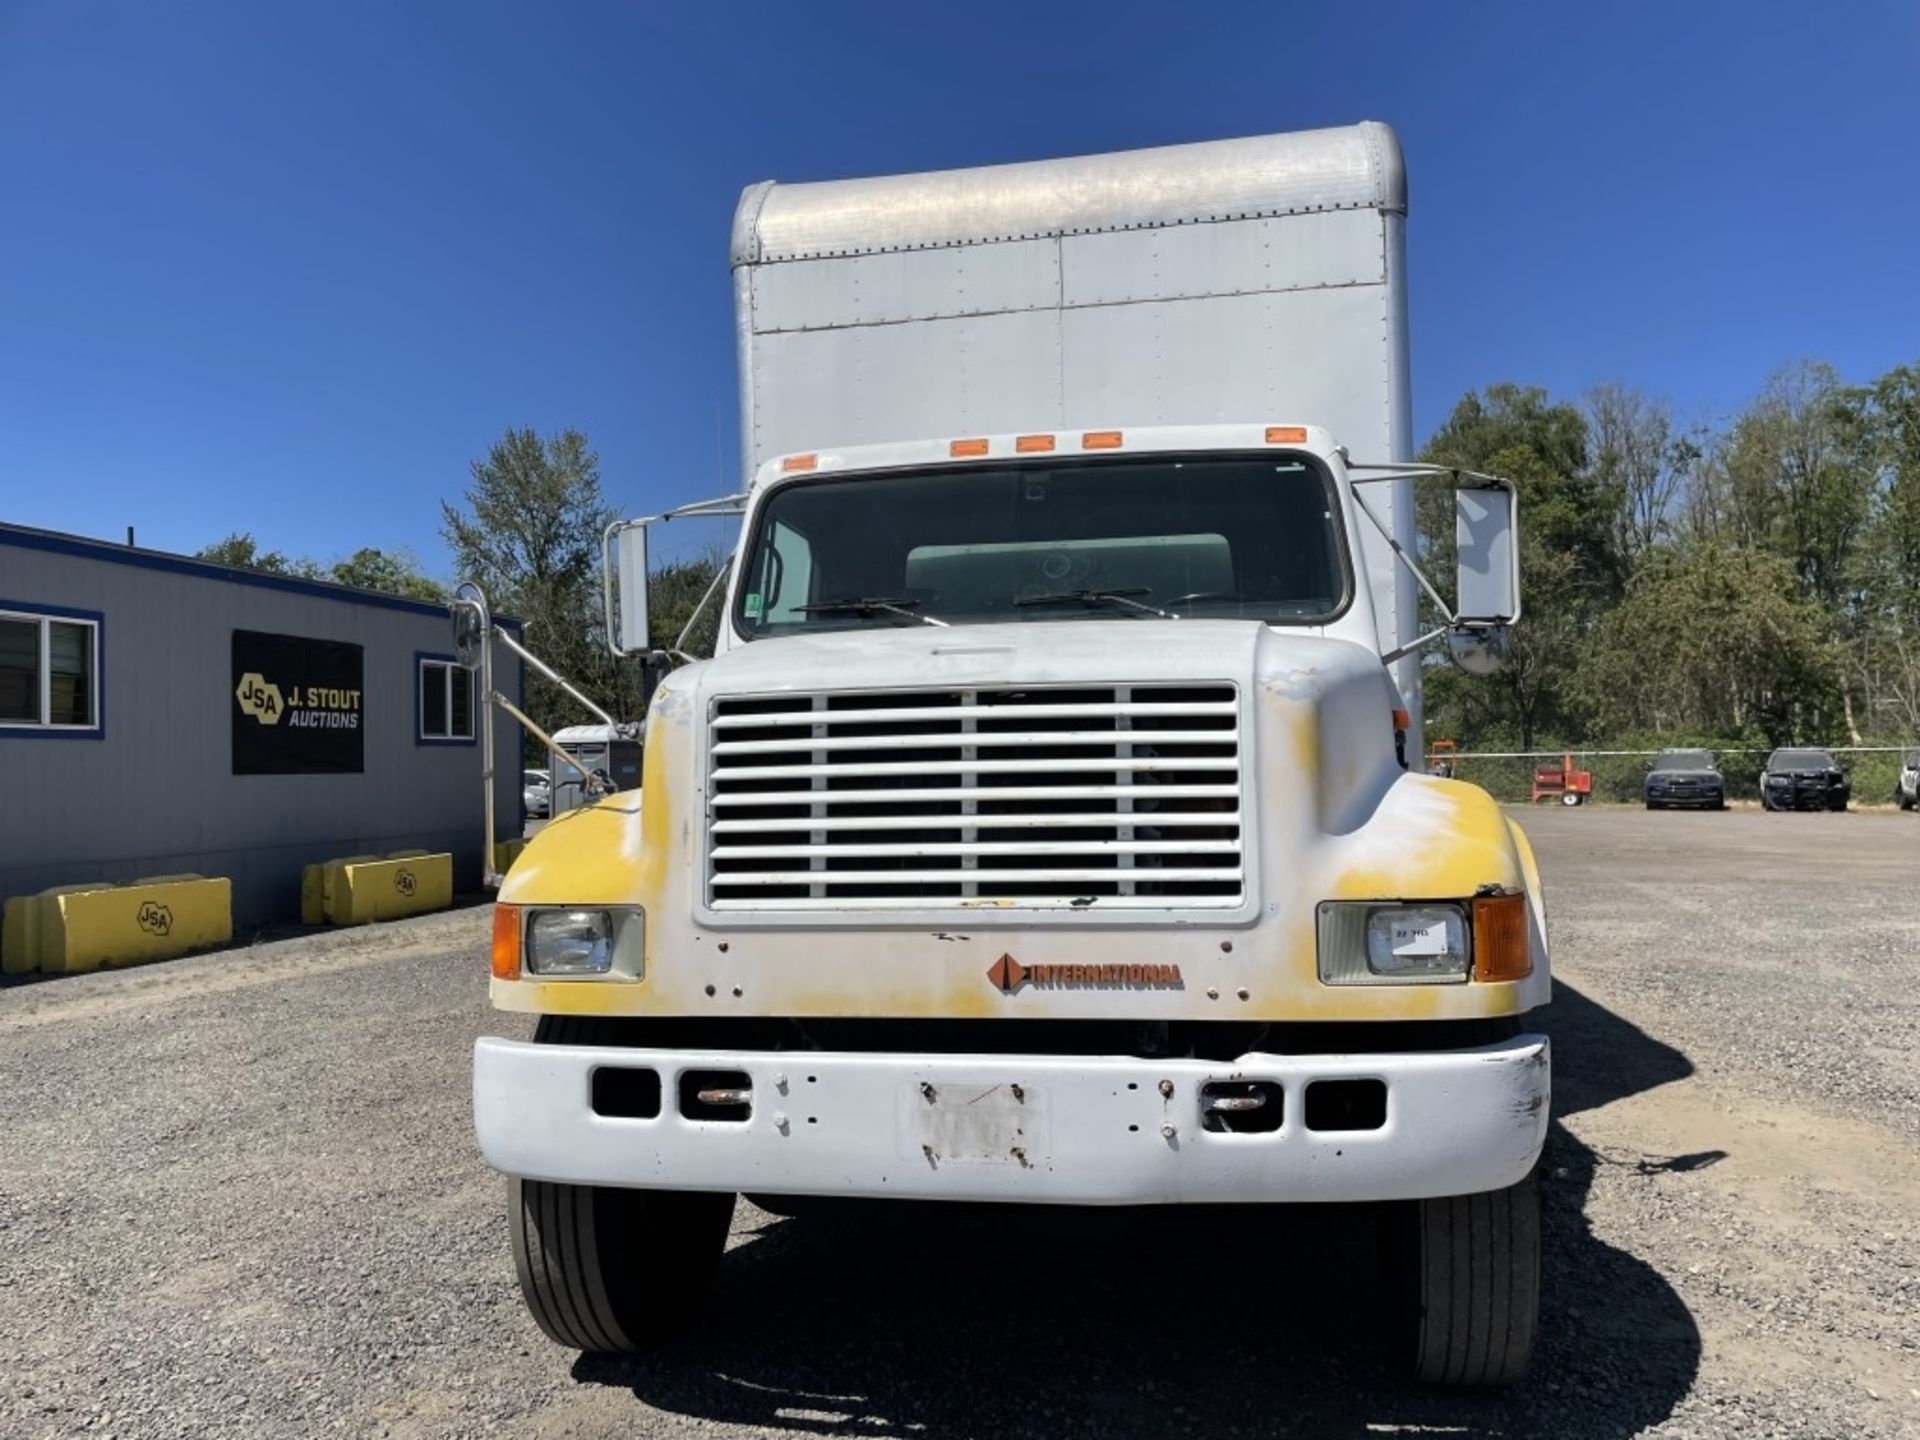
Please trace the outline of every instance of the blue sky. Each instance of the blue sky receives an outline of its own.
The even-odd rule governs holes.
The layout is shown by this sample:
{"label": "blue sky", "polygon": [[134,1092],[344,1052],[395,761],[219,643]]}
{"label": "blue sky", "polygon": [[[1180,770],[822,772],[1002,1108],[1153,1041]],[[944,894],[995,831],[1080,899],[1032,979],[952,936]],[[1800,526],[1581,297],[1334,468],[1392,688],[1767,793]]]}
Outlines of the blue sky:
{"label": "blue sky", "polygon": [[733,203],[745,183],[940,168],[1383,118],[1398,129],[1408,156],[1416,429],[1424,437],[1465,389],[1512,378],[1571,395],[1602,379],[1637,383],[1703,420],[1735,410],[1780,362],[1814,355],[1859,380],[1920,357],[1920,8],[1902,4],[1313,5],[1255,4],[688,5],[335,0],[299,4],[0,1],[0,519],[187,549],[242,528],[269,546],[334,559],[361,544],[407,547],[444,572],[437,506],[506,425],[579,426],[599,450],[609,496],[631,512],[715,492],[734,474],[734,376],[726,243]]}

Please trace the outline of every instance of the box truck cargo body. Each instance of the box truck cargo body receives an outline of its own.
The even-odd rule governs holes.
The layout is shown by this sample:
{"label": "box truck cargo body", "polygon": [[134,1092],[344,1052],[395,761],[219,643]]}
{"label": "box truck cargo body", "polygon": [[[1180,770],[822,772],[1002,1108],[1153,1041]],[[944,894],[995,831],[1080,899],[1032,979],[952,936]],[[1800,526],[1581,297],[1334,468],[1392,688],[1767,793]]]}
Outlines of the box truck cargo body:
{"label": "box truck cargo body", "polygon": [[[1388,126],[1370,122],[1350,127],[936,174],[749,188],[738,207],[731,240],[746,478],[770,457],[813,449],[941,436],[1231,422],[1281,415],[1320,424],[1361,461],[1409,461],[1412,451],[1405,280],[1406,179],[1399,144]],[[1394,563],[1385,539],[1369,527],[1362,535],[1383,650],[1407,643],[1417,622],[1415,581]],[[1415,544],[1411,485],[1394,481],[1377,502],[1402,546]],[[1406,656],[1393,667],[1417,735],[1420,717],[1418,656]]]}
{"label": "box truck cargo body", "polygon": [[[492,957],[495,1005],[541,1016],[533,1041],[480,1040],[475,1055],[475,1119],[486,1158],[513,1179],[510,1212],[526,1302],[553,1339],[586,1351],[641,1348],[698,1300],[718,1260],[736,1193],[772,1207],[841,1196],[1061,1204],[1390,1202],[1408,1363],[1435,1382],[1492,1384],[1516,1377],[1530,1354],[1539,1276],[1538,1157],[1547,1122],[1548,1042],[1525,1018],[1550,995],[1540,884],[1524,835],[1480,789],[1407,770],[1419,747],[1419,645],[1440,637],[1470,669],[1496,663],[1518,608],[1512,488],[1499,480],[1409,465],[1403,172],[1392,132],[1363,126],[939,174],[749,188],[732,234],[746,484],[739,496],[673,513],[740,514],[712,658],[649,649],[645,520],[608,530],[610,644],[663,672],[648,711],[642,785],[559,819],[534,839],[501,886]],[[1437,482],[1456,489],[1456,601],[1417,569],[1412,487]]]}

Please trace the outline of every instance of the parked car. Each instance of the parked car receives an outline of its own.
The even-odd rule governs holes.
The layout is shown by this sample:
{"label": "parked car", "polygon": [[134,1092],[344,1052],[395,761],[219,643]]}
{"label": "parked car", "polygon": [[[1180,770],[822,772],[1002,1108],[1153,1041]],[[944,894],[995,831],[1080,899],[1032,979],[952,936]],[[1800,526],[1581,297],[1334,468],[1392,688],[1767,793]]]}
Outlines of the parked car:
{"label": "parked car", "polygon": [[1846,810],[1850,797],[1850,780],[1827,749],[1777,749],[1769,756],[1760,778],[1761,800],[1766,810]]}
{"label": "parked car", "polygon": [[1718,810],[1725,809],[1725,781],[1712,753],[1704,749],[1668,749],[1660,752],[1650,766],[1643,782],[1643,799],[1647,810],[1672,807],[1694,806]]}
{"label": "parked car", "polygon": [[1896,785],[1895,802],[1900,810],[1914,810],[1920,803],[1920,751],[1909,751],[1903,756],[1902,765]]}
{"label": "parked car", "polygon": [[527,816],[534,818],[545,818],[549,815],[551,799],[551,787],[550,772],[545,769],[526,769],[523,776],[523,799]]}

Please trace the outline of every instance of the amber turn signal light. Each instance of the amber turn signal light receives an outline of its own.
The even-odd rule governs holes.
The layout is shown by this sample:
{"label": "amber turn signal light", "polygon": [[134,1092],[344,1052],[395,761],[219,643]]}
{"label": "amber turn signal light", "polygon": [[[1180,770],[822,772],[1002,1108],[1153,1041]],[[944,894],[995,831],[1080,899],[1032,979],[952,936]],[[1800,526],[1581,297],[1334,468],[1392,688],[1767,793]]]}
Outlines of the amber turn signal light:
{"label": "amber turn signal light", "polygon": [[510,981],[519,980],[521,972],[522,917],[521,908],[516,905],[500,903],[495,905],[491,949],[491,973],[494,979]]}
{"label": "amber turn signal light", "polygon": [[1523,893],[1477,897],[1472,904],[1474,941],[1473,978],[1477,981],[1514,981],[1530,975],[1532,968],[1526,898]]}
{"label": "amber turn signal light", "polygon": [[785,456],[780,463],[782,473],[791,473],[811,471],[817,468],[818,460],[817,454],[807,453]]}
{"label": "amber turn signal light", "polygon": [[1295,426],[1268,426],[1265,432],[1266,442],[1270,444],[1302,444],[1306,442],[1307,432],[1305,427]]}
{"label": "amber turn signal light", "polygon": [[989,441],[984,438],[953,439],[950,444],[950,457],[959,458],[986,456],[989,450]]}

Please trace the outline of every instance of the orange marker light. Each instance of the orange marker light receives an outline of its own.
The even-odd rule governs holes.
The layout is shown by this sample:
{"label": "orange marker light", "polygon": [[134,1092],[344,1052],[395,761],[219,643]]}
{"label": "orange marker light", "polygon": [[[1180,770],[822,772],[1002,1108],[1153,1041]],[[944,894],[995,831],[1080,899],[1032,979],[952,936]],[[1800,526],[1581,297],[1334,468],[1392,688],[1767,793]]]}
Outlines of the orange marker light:
{"label": "orange marker light", "polygon": [[1475,898],[1472,904],[1474,935],[1474,961],[1473,978],[1477,981],[1515,981],[1530,975],[1532,968],[1526,898],[1524,893]]}
{"label": "orange marker light", "polygon": [[1114,430],[1086,432],[1082,438],[1083,449],[1093,450],[1122,448],[1122,432]]}
{"label": "orange marker light", "polygon": [[1405,731],[1410,728],[1411,719],[1410,712],[1403,708],[1395,708],[1392,713],[1394,728],[1400,731]]}
{"label": "orange marker light", "polygon": [[1056,448],[1055,437],[1050,434],[1018,435],[1015,444],[1016,452],[1021,453],[1050,452]]}
{"label": "orange marker light", "polygon": [[783,457],[781,461],[781,469],[783,473],[811,471],[817,468],[818,458],[816,454],[808,453]]}
{"label": "orange marker light", "polygon": [[950,445],[950,456],[957,458],[984,456],[988,454],[989,446],[985,438],[955,439]]}
{"label": "orange marker light", "polygon": [[521,962],[522,910],[518,905],[500,903],[495,906],[491,951],[491,973],[494,979],[511,981],[520,979]]}
{"label": "orange marker light", "polygon": [[1301,444],[1307,441],[1307,432],[1305,427],[1293,426],[1268,426],[1265,432],[1266,444]]}

